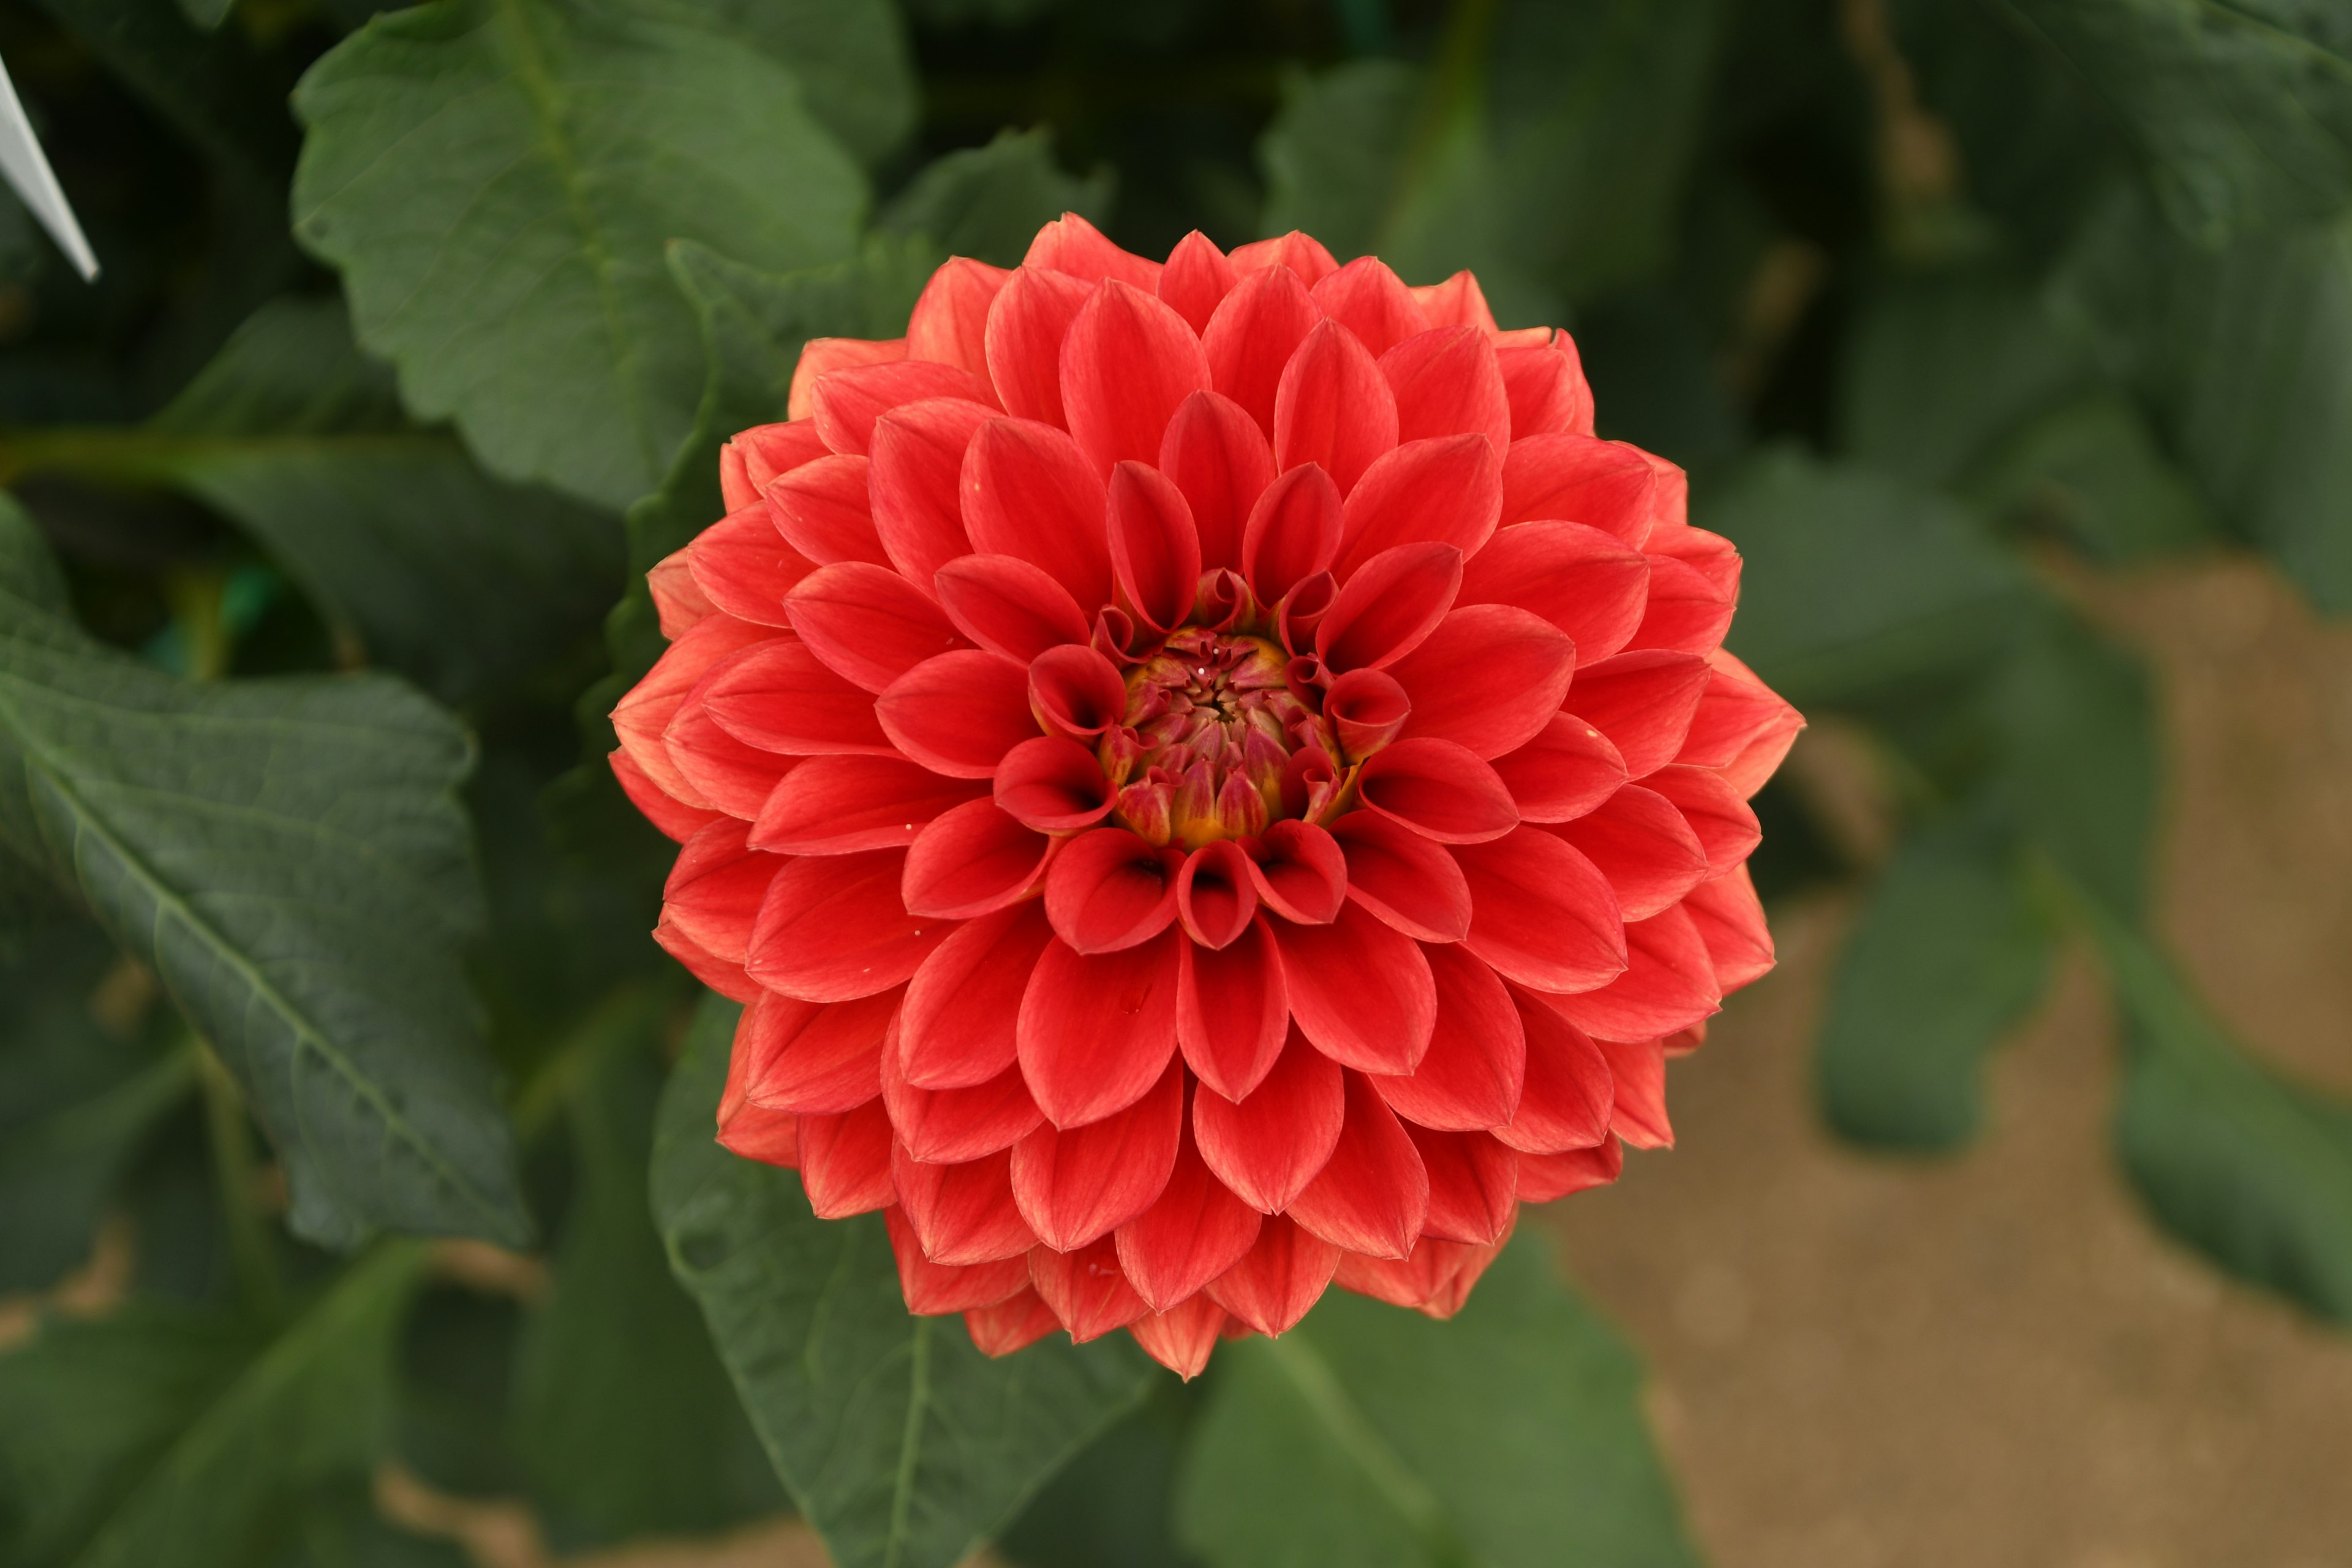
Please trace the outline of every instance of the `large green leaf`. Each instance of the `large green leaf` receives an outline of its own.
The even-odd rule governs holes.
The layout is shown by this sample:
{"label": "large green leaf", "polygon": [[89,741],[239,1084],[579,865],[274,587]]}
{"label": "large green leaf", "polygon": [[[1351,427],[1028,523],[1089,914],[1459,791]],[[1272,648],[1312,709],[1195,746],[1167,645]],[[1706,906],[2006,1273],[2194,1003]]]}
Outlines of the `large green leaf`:
{"label": "large green leaf", "polygon": [[2352,15],[2339,5],[2298,0],[1989,0],[2030,39],[2058,56],[2134,142],[2169,216],[2186,232],[2210,243],[2237,229],[2336,212],[2352,201]]}
{"label": "large green leaf", "polygon": [[81,1568],[244,1568],[285,1532],[293,1503],[317,1486],[366,1474],[389,1436],[394,1342],[425,1258],[421,1243],[386,1241],[336,1279],[310,1308],[272,1338],[232,1323],[141,1309],[104,1321],[50,1321],[28,1345],[0,1358],[0,1526],[8,1530],[9,1562]]}
{"label": "large green leaf", "polygon": [[1246,1340],[1220,1349],[1218,1381],[1192,1433],[1178,1502],[1182,1537],[1215,1568],[1297,1568],[1334,1563],[1362,1568],[1658,1568],[1696,1563],[1639,1410],[1640,1369],[1614,1334],[1560,1283],[1550,1248],[1529,1229],[1495,1263],[1461,1314],[1445,1324],[1338,1292],[1279,1341]]}
{"label": "large green leaf", "polygon": [[1962,507],[1947,498],[1859,467],[1824,465],[1786,447],[1763,453],[1697,499],[1695,521],[1732,539],[1745,556],[1740,608],[1730,647],[1797,703],[1845,701],[1974,671],[1988,664],[2021,626],[2030,595],[2024,573]]}
{"label": "large green leaf", "polygon": [[554,1521],[613,1536],[709,1532],[781,1508],[783,1500],[693,1303],[673,1277],[646,1204],[647,1166],[663,1075],[656,1048],[674,998],[665,988],[625,990],[610,999],[589,1022],[565,1061],[562,1089],[577,1181],[555,1255],[550,1299],[528,1317],[519,1349],[514,1439]]}
{"label": "large green leaf", "polygon": [[1034,1491],[1094,1435],[1139,1398],[1155,1373],[1123,1335],[1079,1348],[1055,1338],[999,1361],[974,1349],[960,1321],[908,1315],[880,1215],[828,1223],[814,1216],[793,1174],[737,1157],[715,1143],[713,1122],[738,1007],[714,997],[706,1001],[663,1100],[654,1152],[654,1207],[678,1278],[699,1301],[717,1346],[781,1479],[842,1568],[950,1568],[1008,1521]]}
{"label": "large green leaf", "polygon": [[1001,132],[987,146],[949,153],[920,170],[877,217],[877,227],[929,238],[941,254],[971,257],[1003,268],[1019,266],[1039,227],[1072,210],[1100,222],[1108,207],[1112,180],[1107,168],[1084,180],[1064,174],[1054,162],[1050,135],[1040,130]]}
{"label": "large green leaf", "polygon": [[611,603],[621,578],[621,532],[614,516],[539,488],[490,479],[449,433],[417,431],[404,418],[389,371],[356,353],[340,301],[289,299],[271,303],[248,321],[206,369],[143,429],[40,430],[11,440],[6,456],[16,472],[53,470],[168,484],[203,500],[255,535],[330,616],[356,630],[373,658],[457,702],[510,684],[592,628]]}
{"label": "large green leaf", "polygon": [[1045,1487],[993,1544],[996,1554],[1024,1568],[1196,1568],[1199,1562],[1175,1540],[1172,1510],[1174,1480],[1187,1429],[1198,1408],[1200,1384],[1160,1383],[1142,1405],[1105,1431]]}
{"label": "large green leaf", "polygon": [[527,1240],[508,1124],[494,1097],[460,963],[462,942],[479,925],[478,896],[454,787],[468,763],[467,742],[446,714],[394,680],[370,676],[185,685],[92,642],[68,618],[52,560],[21,512],[0,506],[0,837],[83,897],[114,937],[144,961],[238,1077],[287,1165],[298,1233],[346,1246],[377,1226]]}
{"label": "large green leaf", "polygon": [[2124,1087],[2114,1129],[2125,1167],[2160,1222],[2235,1274],[2290,1296],[2339,1322],[2352,1325],[2352,1107],[2298,1085],[2251,1058],[2206,1012],[2159,953],[2117,921],[2095,918],[2114,987],[2126,1015],[2129,1046]]}
{"label": "large green leaf", "polygon": [[1494,5],[1464,5],[1430,68],[1363,60],[1294,81],[1261,149],[1270,184],[1264,226],[1272,233],[1297,226],[1316,235],[1341,257],[1378,253],[1412,282],[1433,282],[1460,268],[1473,268],[1506,324],[1562,319],[1566,304],[1655,272],[1667,261],[1685,172],[1696,144],[1721,14],[1716,0],[1505,0]]}
{"label": "large green leaf", "polygon": [[616,0],[446,0],[379,17],[310,68],[294,100],[309,132],[294,187],[297,232],[314,251],[342,269],[362,342],[397,363],[409,406],[426,420],[451,417],[491,468],[619,508],[656,488],[692,426],[705,375],[691,314],[664,269],[663,247],[675,238],[698,239],[759,268],[782,271],[838,258],[853,249],[866,189],[854,161],[804,108],[794,74],[709,11]]}
{"label": "large green leaf", "polygon": [[887,0],[674,0],[687,14],[723,24],[789,68],[800,82],[809,111],[862,160],[874,164],[896,149],[918,121],[919,96],[898,7]]}
{"label": "large green leaf", "polygon": [[1923,1152],[1955,1149],[1976,1132],[1983,1115],[1982,1069],[1988,1055],[2042,990],[2053,952],[2053,933],[2030,896],[2015,847],[1998,826],[1965,817],[1912,833],[1880,874],[1856,921],[1834,983],[1818,1047],[1817,1076],[1825,1117],[1839,1133],[1864,1143]]}
{"label": "large green leaf", "polygon": [[2160,449],[2146,416],[2125,395],[2103,388],[2048,410],[2010,436],[1968,474],[1962,491],[1988,512],[2060,537],[2104,565],[2128,565],[2209,548],[2219,539],[2211,511],[2185,473]]}

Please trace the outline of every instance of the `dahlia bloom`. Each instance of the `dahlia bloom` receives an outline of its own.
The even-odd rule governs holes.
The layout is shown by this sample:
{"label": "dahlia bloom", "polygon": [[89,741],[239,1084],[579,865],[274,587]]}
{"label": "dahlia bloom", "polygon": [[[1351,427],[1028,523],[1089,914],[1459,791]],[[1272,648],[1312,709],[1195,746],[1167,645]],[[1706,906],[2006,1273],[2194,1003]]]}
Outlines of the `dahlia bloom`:
{"label": "dahlia bloom", "polygon": [[1069,216],[1042,230],[1018,270],[953,258],[929,279],[902,340],[811,342],[793,379],[788,422],[741,432],[721,456],[728,513],[650,577],[669,650],[615,710],[615,773],[644,813],[681,845],[656,938],[708,984],[745,1004],[718,1126],[730,1149],[796,1170],[819,1216],[883,1211],[911,1310],[961,1314],[981,1348],[1003,1354],[1058,1327],[1082,1341],[1119,1328],[1188,1377],[1223,1335],[1284,1332],[1331,1283],[1444,1318],[1458,1308],[1528,1203],[1614,1180],[1623,1147],[1668,1143],[1664,1061],[1696,1044],[1723,994],[1766,972],[1773,951],[1744,862],[1759,837],[1749,805],[1802,721],[1722,647],[1740,566],[1727,541],[1685,524],[1680,470],[1592,432],[1592,398],[1565,332],[1497,330],[1472,276],[1412,289],[1372,258],[1343,266],[1301,234],[1222,252],[1197,233],[1154,263]]}

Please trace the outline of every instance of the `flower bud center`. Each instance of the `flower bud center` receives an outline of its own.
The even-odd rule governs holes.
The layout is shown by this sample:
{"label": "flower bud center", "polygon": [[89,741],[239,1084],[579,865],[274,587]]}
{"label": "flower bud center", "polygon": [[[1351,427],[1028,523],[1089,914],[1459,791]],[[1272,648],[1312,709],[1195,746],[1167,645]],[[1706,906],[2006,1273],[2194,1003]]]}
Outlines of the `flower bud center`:
{"label": "flower bud center", "polygon": [[1176,841],[1192,849],[1214,840],[1255,836],[1282,814],[1282,778],[1289,757],[1303,745],[1316,743],[1314,710],[1291,691],[1285,679],[1286,655],[1279,646],[1263,638],[1188,627],[1127,672],[1129,702],[1123,723],[1102,742],[1101,761],[1118,794],[1118,821],[1156,845]]}

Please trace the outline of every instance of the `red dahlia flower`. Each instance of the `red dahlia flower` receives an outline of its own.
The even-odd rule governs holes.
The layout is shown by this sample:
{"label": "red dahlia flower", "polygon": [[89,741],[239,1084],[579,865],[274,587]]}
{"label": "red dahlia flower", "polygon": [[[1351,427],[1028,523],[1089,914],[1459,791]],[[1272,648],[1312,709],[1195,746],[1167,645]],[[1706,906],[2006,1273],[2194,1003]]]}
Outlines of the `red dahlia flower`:
{"label": "red dahlia flower", "polygon": [[1592,432],[1592,399],[1565,332],[1497,330],[1472,276],[1411,289],[1373,258],[1341,267],[1302,234],[1223,252],[1194,233],[1162,265],[1125,252],[1073,216],[1045,226],[1016,271],[954,258],[930,279],[902,341],[810,342],[794,374],[788,422],[742,432],[721,457],[729,514],[651,574],[669,651],[614,711],[621,783],[681,849],[656,937],[709,985],[745,1004],[718,1134],[735,1152],[796,1169],[820,1216],[884,1210],[911,1310],[962,1313],[978,1345],[1000,1354],[1061,1327],[1081,1341],[1119,1328],[1189,1377],[1222,1335],[1286,1331],[1331,1282],[1442,1318],[1458,1308],[1528,1203],[1613,1180],[1622,1148],[1669,1142],[1663,1068],[1773,952],[1744,862],[1759,837],[1748,800],[1778,765],[1802,721],[1721,647],[1740,567],[1728,542],[1685,524],[1680,470]]}

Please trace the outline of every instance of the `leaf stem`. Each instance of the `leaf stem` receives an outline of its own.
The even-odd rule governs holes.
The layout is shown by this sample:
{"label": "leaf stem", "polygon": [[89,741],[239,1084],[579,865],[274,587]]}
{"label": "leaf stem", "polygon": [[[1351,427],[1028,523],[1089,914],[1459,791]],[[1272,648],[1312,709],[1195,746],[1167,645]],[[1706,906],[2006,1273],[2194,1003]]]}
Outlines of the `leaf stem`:
{"label": "leaf stem", "polygon": [[283,1310],[284,1295],[267,1216],[258,1201],[257,1186],[259,1174],[245,1100],[236,1081],[209,1042],[192,1034],[205,1102],[208,1137],[239,1291],[248,1306],[266,1318],[276,1318]]}

